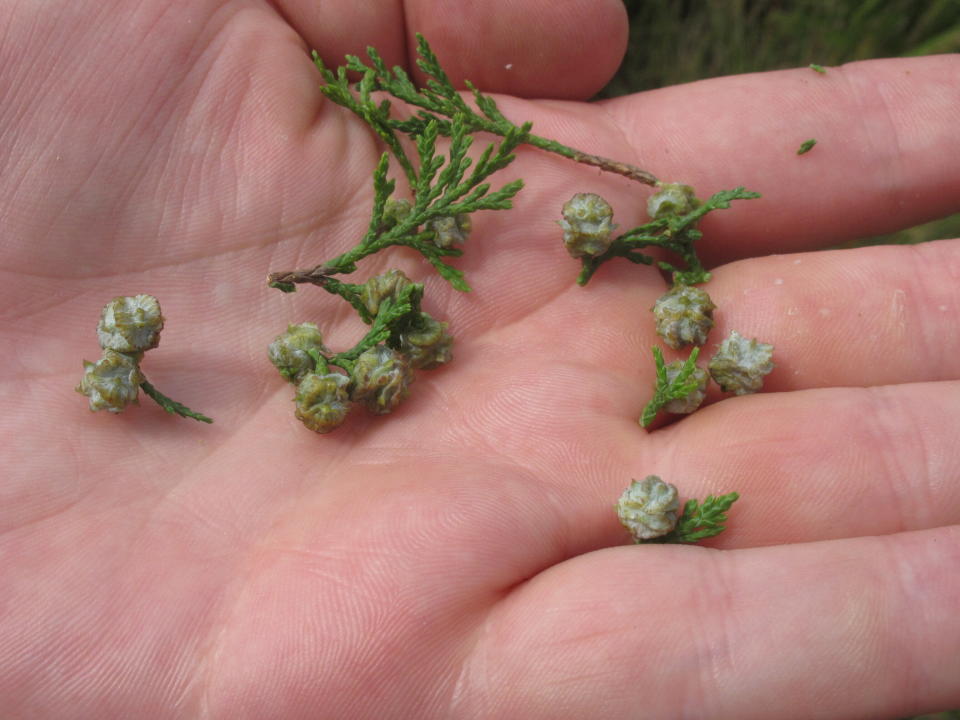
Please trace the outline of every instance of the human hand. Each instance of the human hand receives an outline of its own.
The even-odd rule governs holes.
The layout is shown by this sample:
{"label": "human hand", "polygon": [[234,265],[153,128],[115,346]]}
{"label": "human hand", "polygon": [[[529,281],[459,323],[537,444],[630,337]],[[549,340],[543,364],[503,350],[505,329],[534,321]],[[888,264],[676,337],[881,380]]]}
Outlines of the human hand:
{"label": "human hand", "polygon": [[[321,8],[311,3],[78,2],[3,7],[0,210],[3,214],[3,477],[0,483],[0,715],[7,717],[443,718],[791,717],[876,718],[960,704],[960,634],[958,401],[960,245],[954,242],[812,253],[842,240],[908,225],[960,208],[955,57],[862,63],[817,74],[804,70],[715,80],[594,105],[502,98],[503,113],[565,143],[636,164],[705,193],[742,184],[764,196],[705,220],[704,254],[716,267],[708,289],[719,308],[711,344],[735,329],[775,345],[777,367],[760,395],[727,399],[648,436],[635,423],[652,385],[653,301],[665,288],[654,271],[610,262],[582,289],[555,225],[561,203],[578,191],[600,192],[613,203],[621,228],[641,222],[646,189],[527,149],[505,174],[528,182],[512,211],[479,214],[462,261],[475,293],[454,294],[416,258],[392,251],[363,264],[362,277],[396,265],[428,284],[424,309],[450,320],[457,342],[452,366],[420,376],[408,401],[388,418],[354,415],[333,435],[317,438],[293,418],[290,389],[265,360],[265,345],[290,322],[316,321],[333,347],[350,345],[361,330],[342,304],[316,290],[281,296],[262,284],[268,270],[319,262],[352,245],[366,226],[376,145],[356,119],[321,101],[306,47],[315,46],[332,62],[371,43],[402,63],[405,27],[425,33],[443,61],[487,90],[584,98],[603,81],[619,57],[625,31],[619,2],[570,4],[565,15],[534,2],[483,9],[502,23],[488,28],[457,4]],[[167,415],[148,402],[119,416],[91,414],[75,392],[83,358],[98,355],[94,329],[100,307],[114,295],[155,293],[168,319],[161,345],[144,359],[144,371],[164,392],[217,419],[210,428]],[[654,472],[689,497],[739,490],[729,529],[706,548],[629,545],[611,507],[630,479]],[[810,135],[822,142],[801,159],[792,153]]]}

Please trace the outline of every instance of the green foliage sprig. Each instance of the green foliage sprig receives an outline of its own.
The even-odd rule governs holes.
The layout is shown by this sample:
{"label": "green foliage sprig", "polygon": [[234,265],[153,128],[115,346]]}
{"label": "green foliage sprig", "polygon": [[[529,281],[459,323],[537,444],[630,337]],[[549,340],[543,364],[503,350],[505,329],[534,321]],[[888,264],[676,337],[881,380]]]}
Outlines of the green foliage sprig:
{"label": "green foliage sprig", "polygon": [[599,267],[604,263],[616,257],[621,257],[633,263],[651,265],[655,262],[654,258],[639,251],[647,247],[661,247],[674,253],[682,259],[683,265],[679,267],[668,261],[655,261],[658,267],[673,274],[673,284],[678,285],[692,285],[708,281],[711,275],[703,266],[695,250],[695,244],[703,235],[695,226],[700,219],[713,210],[728,209],[732,200],[760,198],[760,194],[740,187],[716,193],[689,212],[682,214],[669,214],[634,228],[616,237],[607,251],[599,255],[583,257],[581,271],[577,279],[578,284],[586,285]]}
{"label": "green foliage sprig", "polygon": [[400,347],[399,336],[414,319],[415,315],[420,312],[420,302],[423,292],[423,284],[413,283],[400,291],[396,299],[387,298],[381,304],[377,314],[372,321],[371,328],[355,346],[347,351],[328,356],[322,356],[317,368],[317,372],[327,372],[327,365],[337,366],[351,372],[358,357],[365,351],[382,343],[396,349]]}
{"label": "green foliage sprig", "polygon": [[[504,116],[492,98],[482,93],[467,80],[466,84],[472,93],[476,108],[471,107],[453,85],[427,41],[417,33],[417,65],[427,78],[425,86],[417,87],[402,67],[388,68],[375,48],[368,48],[369,65],[356,56],[348,55],[346,65],[333,72],[325,67],[318,55],[314,53],[314,61],[327,83],[322,90],[326,96],[360,115],[396,153],[401,149],[393,132],[398,130],[415,137],[430,123],[435,123],[443,136],[453,136],[452,120],[460,115],[471,133],[481,131],[505,137],[519,128]],[[657,184],[657,178],[648,172],[629,164],[580,151],[548,138],[528,134],[522,142],[549,152],[650,185]],[[376,104],[369,96],[372,91],[382,91],[417,109],[414,116],[404,119],[392,118],[388,99]],[[347,71],[359,73],[363,76],[358,85],[359,97],[353,94]],[[412,166],[408,163],[404,167],[408,172]]]}
{"label": "green foliage sprig", "polygon": [[461,248],[440,246],[435,242],[436,232],[423,227],[433,219],[467,214],[480,210],[502,210],[512,207],[511,200],[523,186],[522,180],[515,180],[492,192],[486,180],[494,173],[507,167],[514,159],[513,151],[523,142],[529,130],[529,124],[512,129],[498,145],[488,145],[475,164],[466,154],[473,141],[462,116],[456,116],[450,124],[451,144],[446,154],[439,154],[435,145],[440,127],[434,122],[427,123],[415,137],[419,168],[413,168],[401,147],[399,157],[405,157],[404,168],[410,180],[414,201],[408,212],[398,218],[388,218],[386,212],[397,183],[387,177],[390,153],[382,155],[373,175],[374,201],[368,230],[355,247],[331,260],[306,270],[274,272],[269,277],[269,285],[287,292],[293,291],[295,283],[313,283],[344,297],[343,286],[329,282],[330,276],[355,272],[359,260],[392,246],[405,246],[419,251],[453,287],[461,291],[470,289],[461,271],[445,262],[443,258],[463,255]]}
{"label": "green foliage sprig", "polygon": [[727,520],[726,513],[739,497],[737,491],[715,497],[709,494],[701,503],[695,499],[691,499],[686,502],[676,527],[669,534],[643,542],[658,543],[693,543],[718,535],[724,531]]}
{"label": "green foliage sprig", "polygon": [[[375,89],[373,73],[366,73],[355,91],[347,79],[347,66],[332,72],[319,65],[326,84],[321,88],[325,95],[358,115],[375,130],[387,148],[373,172],[373,202],[368,229],[353,248],[330,260],[310,268],[270,273],[269,286],[290,293],[301,283],[314,284],[347,301],[370,329],[352,349],[330,355],[319,341],[311,346],[311,326],[291,326],[287,336],[279,336],[269,351],[282,376],[299,386],[297,416],[316,432],[329,432],[345,419],[349,400],[360,400],[379,414],[389,413],[406,395],[415,368],[429,369],[450,360],[452,339],[443,324],[420,310],[424,285],[410,282],[402,273],[371,278],[364,284],[344,283],[334,276],[355,273],[358,261],[392,246],[407,247],[419,252],[454,289],[464,292],[471,290],[463,272],[446,261],[463,253],[455,244],[466,239],[472,212],[509,209],[524,183],[517,179],[493,190],[488,179],[514,161],[514,150],[529,137],[530,123],[507,128],[499,142],[488,145],[475,160],[468,156],[474,130],[464,113],[454,114],[449,120],[429,119],[415,126],[400,129],[390,114],[390,101],[375,102],[370,95]],[[394,197],[397,181],[389,177],[391,155],[404,173],[412,201]],[[345,371],[350,383],[329,375],[331,366]],[[450,138],[446,152],[438,151],[437,142],[442,133]],[[307,373],[302,363],[308,356],[314,360],[313,372]]]}
{"label": "green foliage sprig", "polygon": [[198,412],[192,410],[186,406],[166,396],[158,390],[148,381],[145,378],[140,384],[140,388],[163,409],[168,413],[210,424],[213,423],[213,419]]}
{"label": "green foliage sprig", "polygon": [[644,427],[649,426],[663,407],[675,400],[682,400],[697,389],[699,383],[693,374],[697,368],[696,364],[700,348],[695,347],[672,382],[668,380],[666,368],[662,352],[659,347],[653,347],[653,353],[655,361],[656,381],[654,395],[643,410],[640,423]]}

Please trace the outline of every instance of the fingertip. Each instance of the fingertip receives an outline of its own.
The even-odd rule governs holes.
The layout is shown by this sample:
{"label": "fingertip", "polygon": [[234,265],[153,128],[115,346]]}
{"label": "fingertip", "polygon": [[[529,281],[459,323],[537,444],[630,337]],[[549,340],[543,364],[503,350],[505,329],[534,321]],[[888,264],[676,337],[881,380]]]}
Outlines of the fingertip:
{"label": "fingertip", "polygon": [[466,79],[484,91],[527,97],[570,99],[587,99],[601,89],[615,73],[625,53],[628,34],[628,18],[621,0],[575,0],[560,4],[541,0],[519,3],[508,0],[491,0],[482,4],[466,4],[453,0],[432,0],[428,2],[410,2],[406,9],[407,27],[411,38],[417,31],[427,38],[453,82],[462,88]]}

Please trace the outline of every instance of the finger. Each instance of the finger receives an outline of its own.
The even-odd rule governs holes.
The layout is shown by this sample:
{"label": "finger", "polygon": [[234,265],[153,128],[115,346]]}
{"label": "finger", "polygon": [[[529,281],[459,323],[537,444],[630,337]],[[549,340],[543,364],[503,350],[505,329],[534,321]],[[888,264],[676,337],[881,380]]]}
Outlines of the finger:
{"label": "finger", "polygon": [[587,99],[601,89],[616,72],[626,50],[628,23],[624,4],[616,0],[575,0],[563,3],[542,0],[520,3],[509,0],[480,3],[464,3],[459,0],[420,0],[407,5],[408,30],[421,32],[431,42],[452,79],[461,87],[465,78],[484,90],[525,97]]}
{"label": "finger", "polygon": [[[718,345],[734,331],[773,345],[774,371],[763,379],[764,392],[830,387],[867,386],[960,379],[960,336],[954,331],[960,312],[960,239],[907,246],[886,246],[755,258],[718,267],[705,289],[716,304],[715,325],[701,351],[700,366],[706,368]],[[638,392],[622,395],[639,408],[649,400],[653,366],[649,348],[656,324],[648,310],[665,289],[654,272],[618,261],[603,268],[587,288],[572,288],[572,279],[550,270],[543,281],[559,287],[551,298],[552,322],[550,336],[567,347],[574,347],[589,361],[615,372]],[[507,309],[486,320],[492,325],[532,306],[529,284],[500,292],[509,300]],[[730,397],[711,382],[706,403]],[[486,260],[499,268],[496,277],[510,272],[505,260],[494,257]],[[664,351],[667,361],[686,358],[690,350]],[[610,338],[616,338],[622,352],[610,353]],[[517,329],[508,327],[498,337]]]}
{"label": "finger", "polygon": [[[591,417],[591,394],[566,390],[582,407],[579,416],[557,401],[550,429],[559,437],[576,438],[563,447],[537,440],[516,422],[517,431],[497,445],[500,450],[523,458],[524,466],[543,480],[536,490],[546,487],[564,498],[562,515],[549,503],[544,503],[542,524],[553,528],[554,553],[541,555],[540,561],[554,563],[582,553],[629,542],[629,536],[617,519],[612,506],[631,480],[654,474],[677,486],[683,500],[736,492],[741,496],[729,513],[725,533],[707,543],[729,549],[920,530],[960,523],[960,458],[954,449],[960,430],[960,381],[867,388],[826,389],[729,398],[645,436],[635,422],[642,402],[628,391],[607,399],[608,410],[619,417]],[[582,432],[588,417],[590,434]]]}
{"label": "finger", "polygon": [[[824,247],[854,238],[893,231],[960,210],[960,170],[952,160],[960,151],[960,136],[954,131],[960,119],[960,97],[954,81],[960,68],[960,55],[862,62],[831,69],[824,76],[807,69],[722,78],[648,92],[603,103],[603,111],[614,118],[608,123],[588,106],[563,108],[582,122],[549,128],[565,143],[617,158],[632,149],[631,161],[667,181],[681,181],[693,185],[701,196],[741,185],[764,194],[762,199],[734,204],[735,210],[711,215],[703,224],[705,235],[699,246],[712,263],[753,255]],[[797,156],[797,148],[810,137],[819,142],[808,154]],[[602,180],[584,174],[596,187],[603,187]]]}
{"label": "finger", "polygon": [[622,3],[615,0],[577,0],[560,4],[544,1],[517,3],[510,0],[494,0],[482,3],[463,3],[456,0],[373,3],[318,3],[301,0],[284,0],[275,4],[308,44],[318,49],[327,64],[341,65],[344,53],[363,55],[367,45],[377,47],[389,65],[400,64],[414,69],[416,33],[424,34],[453,82],[462,88],[466,79],[487,92],[501,92],[525,97],[588,98],[604,86],[619,66],[627,45],[627,15]]}
{"label": "finger", "polygon": [[[705,368],[720,342],[734,331],[773,345],[774,372],[764,378],[763,391],[781,391],[825,387],[867,386],[960,379],[960,336],[954,330],[960,312],[960,239],[907,246],[886,246],[751,259],[719,267],[705,288],[718,306],[714,313],[715,324],[701,353],[700,365]],[[508,276],[521,251],[504,246],[503,254],[489,253],[486,246],[463,261],[481,296],[497,298],[497,311],[477,319],[475,305],[456,297],[447,309],[457,323],[492,332],[499,341],[526,342],[522,323],[536,311],[540,328],[563,347],[574,348],[584,360],[613,371],[637,392],[622,395],[639,408],[648,401],[653,380],[650,347],[656,323],[649,309],[665,289],[655,272],[617,261],[602,269],[587,288],[574,287],[572,275],[558,272],[570,264],[560,256],[542,264],[543,273],[522,284],[506,287],[497,278]],[[707,403],[729,396],[711,383]],[[491,242],[520,244],[516,236],[506,232]],[[668,362],[689,353],[665,350]],[[538,311],[545,297],[550,299],[550,315]],[[549,362],[552,345],[544,348],[543,363]],[[610,353],[612,339],[622,351]],[[490,274],[480,275],[481,266]]]}
{"label": "finger", "polygon": [[834,386],[864,386],[960,379],[960,335],[955,331],[960,311],[960,239],[907,246],[890,246],[768,257],[718,267],[706,289],[718,307],[714,314],[716,324],[702,353],[705,361],[732,330],[774,345],[775,369],[764,382],[764,390],[788,390]]}
{"label": "finger", "polygon": [[805,719],[828,712],[830,718],[893,717],[955,706],[960,700],[956,679],[960,673],[960,625],[955,618],[960,595],[960,527],[916,533],[721,553],[663,546],[618,548],[579,557],[545,571],[518,589],[493,611],[458,677],[456,698],[460,716],[541,718],[626,717],[768,718],[773,707],[778,717]]}
{"label": "finger", "polygon": [[[656,447],[644,457],[645,467],[636,467],[636,474],[656,474],[677,485],[686,498],[738,491],[742,497],[731,509],[729,528],[714,542],[728,548],[894,533],[960,523],[960,456],[956,451],[956,439],[960,433],[960,381],[864,388],[849,388],[747,396],[722,401],[650,436]],[[596,508],[596,519],[615,529],[615,520],[606,509]],[[611,497],[623,490],[611,480]],[[616,543],[620,534],[601,538]]]}

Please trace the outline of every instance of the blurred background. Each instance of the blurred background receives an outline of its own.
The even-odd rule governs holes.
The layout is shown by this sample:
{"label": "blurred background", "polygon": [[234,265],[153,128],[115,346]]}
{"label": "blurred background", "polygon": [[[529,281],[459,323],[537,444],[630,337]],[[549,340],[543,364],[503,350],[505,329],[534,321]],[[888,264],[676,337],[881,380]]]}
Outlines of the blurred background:
{"label": "blurred background", "polygon": [[[608,97],[723,75],[808,66],[812,63],[829,66],[862,59],[960,52],[960,0],[624,0],[630,17],[630,46],[621,68],[599,97]],[[850,246],[873,244],[916,243],[938,238],[960,238],[960,213],[891,235],[861,239]],[[960,720],[960,709],[916,717],[908,720]]]}
{"label": "blurred background", "polygon": [[[960,52],[960,0],[623,0],[630,17],[630,46],[621,68],[599,97],[608,97],[723,75],[808,66],[812,63],[829,66],[862,59]],[[890,235],[861,239],[850,246],[873,244],[909,244],[935,239],[960,237],[960,213]],[[960,713],[945,717],[960,720]]]}

